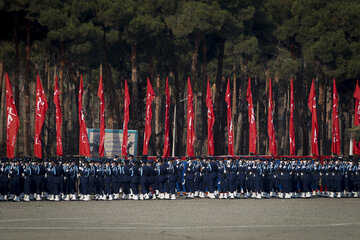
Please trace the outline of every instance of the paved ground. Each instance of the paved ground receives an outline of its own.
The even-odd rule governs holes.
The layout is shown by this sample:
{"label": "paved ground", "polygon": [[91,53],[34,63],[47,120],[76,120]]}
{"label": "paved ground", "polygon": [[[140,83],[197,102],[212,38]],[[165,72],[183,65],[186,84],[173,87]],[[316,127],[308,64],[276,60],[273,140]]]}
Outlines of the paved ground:
{"label": "paved ground", "polygon": [[114,239],[233,239],[360,239],[360,199],[320,199],[300,199],[282,200],[278,199],[264,200],[213,200],[205,199],[166,201],[156,201],[68,202],[36,202],[24,203],[0,202],[0,239],[101,239],[105,240]]}

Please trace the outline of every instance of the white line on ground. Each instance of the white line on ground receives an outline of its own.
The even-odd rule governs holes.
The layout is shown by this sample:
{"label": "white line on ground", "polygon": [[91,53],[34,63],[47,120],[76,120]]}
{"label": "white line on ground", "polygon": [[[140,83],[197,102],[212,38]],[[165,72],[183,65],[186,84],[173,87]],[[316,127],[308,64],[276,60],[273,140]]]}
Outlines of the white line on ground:
{"label": "white line on ground", "polygon": [[182,230],[213,229],[223,229],[246,228],[290,228],[294,227],[299,228],[328,227],[340,227],[349,226],[360,225],[360,222],[356,222],[352,223],[342,223],[320,224],[302,224],[296,225],[298,224],[280,225],[250,225],[216,226],[156,226],[140,227],[136,226],[112,227],[106,227],[92,226],[94,227],[86,226],[82,227],[78,226],[68,227],[48,227],[44,226],[36,227],[18,227],[14,226],[8,227],[0,227],[0,230]]}

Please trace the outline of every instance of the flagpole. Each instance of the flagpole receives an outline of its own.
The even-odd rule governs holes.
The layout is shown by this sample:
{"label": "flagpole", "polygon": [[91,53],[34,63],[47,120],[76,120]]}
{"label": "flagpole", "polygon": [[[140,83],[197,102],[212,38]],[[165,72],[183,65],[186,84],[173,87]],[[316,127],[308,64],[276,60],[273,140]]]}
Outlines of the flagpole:
{"label": "flagpole", "polygon": [[172,155],[174,158],[175,154],[175,147],[176,131],[176,103],[174,107],[173,127],[173,138],[172,151]]}

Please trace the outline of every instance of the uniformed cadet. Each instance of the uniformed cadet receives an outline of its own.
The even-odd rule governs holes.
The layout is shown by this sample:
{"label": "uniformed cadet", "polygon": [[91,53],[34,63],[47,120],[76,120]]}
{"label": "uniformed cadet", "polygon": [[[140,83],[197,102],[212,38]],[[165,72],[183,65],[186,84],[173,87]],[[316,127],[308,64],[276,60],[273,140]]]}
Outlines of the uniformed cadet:
{"label": "uniformed cadet", "polygon": [[311,197],[311,174],[311,167],[310,163],[305,160],[301,163],[300,174],[300,185],[301,197],[303,198],[307,198]]}
{"label": "uniformed cadet", "polygon": [[157,174],[157,179],[159,186],[159,199],[161,200],[165,199],[165,193],[166,195],[165,189],[165,185],[167,181],[167,166],[165,160],[166,159],[161,159],[158,163],[156,170]]}
{"label": "uniformed cadet", "polygon": [[32,169],[30,165],[30,162],[27,158],[24,162],[25,166],[24,167],[23,175],[24,179],[24,196],[23,200],[29,202],[30,200],[31,187],[32,181]]}
{"label": "uniformed cadet", "polygon": [[[350,162],[349,165],[348,169],[349,181],[350,181],[349,185],[351,185],[351,192],[352,196],[357,197],[358,197],[359,187],[357,182],[357,178],[358,166],[353,164],[353,162]],[[349,191],[350,193],[350,190]]]}
{"label": "uniformed cadet", "polygon": [[319,161],[315,160],[314,159],[312,174],[313,172],[312,183],[311,182],[312,190],[312,196],[318,196],[320,191],[320,172]]}
{"label": "uniformed cadet", "polygon": [[147,165],[147,157],[148,156],[144,155],[141,160],[141,165],[139,169],[140,173],[139,175],[140,185],[141,192],[140,193],[139,200],[141,200],[148,199],[149,185],[149,181],[148,179],[151,173],[150,174],[150,170]]}
{"label": "uniformed cadet", "polygon": [[124,162],[123,169],[122,169],[124,174],[123,181],[123,194],[122,199],[125,200],[130,198],[130,190],[131,176],[132,172],[131,171],[131,167],[130,163],[128,159],[125,159]]}
{"label": "uniformed cadet", "polygon": [[68,180],[69,184],[69,188],[70,200],[74,201],[77,200],[77,196],[76,185],[77,178],[79,174],[79,169],[76,163],[74,158],[70,163],[69,178]]}
{"label": "uniformed cadet", "polygon": [[[165,186],[165,192],[169,194],[170,194],[170,199],[172,200],[176,200],[176,195],[175,195],[177,176],[176,169],[176,165],[173,158],[168,158],[167,171],[167,183]],[[167,196],[166,199],[168,199]]]}
{"label": "uniformed cadet", "polygon": [[104,193],[103,187],[104,183],[104,177],[105,173],[104,169],[103,162],[105,159],[98,159],[96,162],[96,169],[95,188],[95,200],[102,200],[106,197]]}
{"label": "uniformed cadet", "polygon": [[176,157],[175,164],[176,180],[177,188],[179,191],[179,195],[182,196],[184,191],[184,187],[185,187],[183,176],[184,172],[184,165],[182,161],[181,162],[181,157]]}
{"label": "uniformed cadet", "polygon": [[[194,198],[197,191],[199,197],[204,198],[207,190],[207,197],[224,199],[228,196],[232,198],[247,198],[250,194],[254,198],[268,198],[276,196],[287,199],[301,196],[306,198],[322,196],[331,198],[354,197],[359,197],[360,178],[359,173],[359,165],[357,161],[334,158],[322,162],[317,159],[302,158],[298,160],[294,158],[284,158],[277,160],[272,158],[242,157],[237,161],[230,159],[226,162],[209,157],[204,162],[197,156],[197,162],[188,157],[183,176],[187,193],[187,198]],[[117,189],[122,189],[122,199],[136,199],[140,185],[141,191],[139,199],[157,199],[156,191],[160,190],[159,199],[176,199],[176,183],[178,183],[179,175],[177,171],[181,169],[180,159],[170,159],[167,163],[159,159],[159,164],[155,167],[150,159],[146,160],[145,155],[140,167],[135,160],[129,165],[127,160],[112,161],[114,165],[110,166],[110,162],[102,164],[102,159],[97,160],[94,167],[95,173],[91,173],[91,166],[83,160],[80,164],[81,170],[80,172],[74,160],[65,159],[61,162],[54,158],[46,159],[15,158],[14,160],[0,159],[0,200],[28,201],[35,200],[42,200],[48,191],[48,200],[77,200],[76,192],[76,181],[80,180],[80,200],[89,200],[92,189],[89,185],[90,175],[95,176],[95,199],[99,200],[106,199],[113,200]],[[119,188],[112,186],[112,178],[113,172],[121,184]],[[131,183],[132,196],[127,189]],[[35,160],[30,164],[29,160]],[[217,194],[217,188],[221,191]],[[115,167],[119,173],[116,174]],[[198,188],[194,187],[198,183]],[[60,197],[62,192],[64,196]]]}
{"label": "uniformed cadet", "polygon": [[107,158],[106,163],[104,170],[105,180],[104,192],[106,196],[104,196],[106,197],[101,199],[103,200],[113,200],[113,198],[111,192],[111,178],[112,172],[110,162],[111,164],[111,160]]}
{"label": "uniformed cadet", "polygon": [[200,157],[201,166],[200,171],[199,188],[199,196],[200,198],[204,198],[206,197],[205,192],[206,194],[207,180],[208,175],[205,175],[206,160],[207,159],[203,156]]}
{"label": "uniformed cadet", "polygon": [[10,177],[10,186],[11,192],[13,195],[13,201],[18,202],[20,201],[21,187],[20,185],[22,181],[22,177],[23,169],[22,165],[20,165],[20,160],[19,158],[15,158],[11,166],[9,171]]}
{"label": "uniformed cadet", "polygon": [[357,165],[358,166],[354,166],[354,170],[352,171],[354,171],[356,176],[355,178],[356,186],[355,188],[357,192],[356,193],[358,194],[354,194],[354,197],[359,197],[360,195],[360,160]]}
{"label": "uniformed cadet", "polygon": [[148,192],[149,198],[155,199],[157,198],[156,193],[156,192],[159,193],[158,189],[158,185],[156,181],[157,175],[156,170],[155,172],[155,168],[154,161],[150,159],[147,162],[148,167],[149,165],[151,176],[150,174],[149,181],[149,194]]}
{"label": "uniformed cadet", "polygon": [[8,160],[7,158],[3,158],[2,160],[1,158],[0,169],[0,201],[7,201],[8,188],[9,180],[8,182],[8,177],[10,169],[10,165]]}
{"label": "uniformed cadet", "polygon": [[202,164],[200,160],[200,157],[196,157],[195,161],[194,172],[195,170],[194,179],[194,188],[195,194],[194,192],[194,197],[198,197],[202,196],[202,193],[200,191],[201,185],[200,187],[202,177],[201,172]]}
{"label": "uniformed cadet", "polygon": [[117,165],[119,174],[118,172],[119,189],[119,198],[121,197],[120,195],[124,193],[123,192],[124,186],[123,188],[124,182],[124,178],[125,174],[123,170],[124,160],[125,159],[118,159]]}
{"label": "uniformed cadet", "polygon": [[89,178],[88,191],[87,189],[88,194],[90,194],[95,190],[96,176],[96,171],[95,162],[94,160],[90,160],[89,165]]}
{"label": "uniformed cadet", "polygon": [[227,174],[226,175],[226,180],[229,197],[230,199],[234,199],[235,197],[236,183],[237,173],[237,169],[238,171],[237,165],[233,158],[228,158],[226,165],[226,170]]}
{"label": "uniformed cadet", "polygon": [[227,193],[225,177],[226,175],[226,165],[223,160],[222,158],[218,161],[217,174],[218,181],[219,187],[219,199],[227,198],[227,196],[226,191]]}
{"label": "uniformed cadet", "polygon": [[63,175],[63,170],[62,166],[59,166],[58,161],[57,159],[53,159],[52,162],[52,167],[51,171],[52,177],[52,194],[54,197],[54,201],[60,201],[60,194],[61,186],[63,183],[62,179]]}
{"label": "uniformed cadet", "polygon": [[204,178],[205,184],[207,188],[208,192],[208,197],[211,199],[215,199],[214,188],[215,180],[217,172],[217,167],[215,162],[215,158],[213,161],[212,158],[213,157],[208,157],[204,166]]}
{"label": "uniformed cadet", "polygon": [[69,185],[70,179],[70,160],[69,162],[66,158],[63,163],[64,181],[64,199],[65,201],[69,201],[70,199],[70,183]]}
{"label": "uniformed cadet", "polygon": [[[147,171],[146,175],[148,176],[147,180],[148,182],[147,189],[148,193],[146,195],[145,193],[144,199],[147,200],[152,198],[153,196],[153,195],[151,187],[155,182],[155,179],[156,177],[152,159],[148,159],[146,163],[147,167]],[[155,193],[154,194],[155,196]]]}
{"label": "uniformed cadet", "polygon": [[111,196],[114,200],[118,200],[119,198],[119,189],[120,187],[118,175],[119,175],[119,170],[117,166],[117,157],[114,157],[111,163]]}
{"label": "uniformed cadet", "polygon": [[89,190],[89,183],[90,169],[86,160],[85,159],[82,163],[82,166],[79,167],[80,181],[80,191],[81,197],[80,195],[80,200],[85,201],[90,201],[90,193],[88,192]]}
{"label": "uniformed cadet", "polygon": [[337,160],[334,167],[334,184],[333,182],[334,188],[334,192],[336,193],[336,197],[341,199],[343,191],[344,190],[342,186],[343,177],[345,172],[345,168],[339,160]]}
{"label": "uniformed cadet", "polygon": [[132,160],[132,165],[130,170],[131,172],[131,177],[130,188],[132,192],[133,196],[132,195],[132,200],[138,200],[139,198],[139,188],[140,180],[139,175],[140,177],[139,165],[139,161],[135,159]]}
{"label": "uniformed cadet", "polygon": [[188,157],[187,159],[185,171],[184,175],[185,183],[185,187],[187,194],[186,198],[194,198],[194,188],[195,170],[195,164],[192,159],[192,157]]}

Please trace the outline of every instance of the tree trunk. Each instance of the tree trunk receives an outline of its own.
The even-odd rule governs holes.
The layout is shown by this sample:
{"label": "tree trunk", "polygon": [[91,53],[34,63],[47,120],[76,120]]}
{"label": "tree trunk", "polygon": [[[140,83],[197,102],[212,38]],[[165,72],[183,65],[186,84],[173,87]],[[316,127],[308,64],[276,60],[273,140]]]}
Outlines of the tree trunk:
{"label": "tree trunk", "polygon": [[0,150],[0,154],[3,156],[5,156],[7,152],[6,151],[6,119],[5,115],[6,113],[5,108],[6,104],[5,89],[4,67],[4,64],[1,60],[0,65],[0,82],[1,80],[0,89],[0,136],[0,145],[1,149]]}
{"label": "tree trunk", "polygon": [[191,67],[191,81],[193,86],[192,86],[195,90],[194,92],[196,93],[198,88],[196,80],[196,67],[198,58],[199,48],[200,39],[201,39],[199,35],[195,37],[195,45],[193,54],[192,58]]}
{"label": "tree trunk", "polygon": [[[205,102],[206,102],[207,82],[208,77],[207,74],[207,40],[205,36],[203,39],[203,80],[201,86],[202,97],[201,108],[201,117],[202,125],[201,138],[198,140],[201,145],[200,144],[201,155],[205,154],[207,150],[206,145],[207,147],[207,108]],[[200,137],[199,135],[198,138]]]}
{"label": "tree trunk", "polygon": [[195,42],[194,51],[192,56],[191,69],[191,84],[193,89],[194,99],[194,112],[195,116],[194,123],[196,140],[195,142],[194,151],[197,155],[201,152],[202,142],[202,138],[203,134],[202,129],[203,129],[201,117],[202,108],[201,103],[203,101],[199,101],[199,98],[201,98],[202,93],[198,91],[202,88],[202,84],[199,83],[196,78],[197,74],[197,66],[199,50],[199,45],[201,38],[200,34],[195,37]]}
{"label": "tree trunk", "polygon": [[46,98],[48,102],[48,107],[47,114],[45,114],[45,119],[43,129],[43,143],[44,143],[43,147],[46,157],[48,154],[48,144],[49,124],[49,116],[51,107],[50,94],[49,88],[50,90],[49,81],[50,75],[49,71],[48,60],[47,56],[46,56],[44,64],[43,80],[44,84],[44,91],[46,95]]}
{"label": "tree trunk", "polygon": [[[181,101],[179,101],[183,98],[184,90],[184,81],[179,81],[178,70],[177,66],[176,51],[174,41],[174,36],[170,36],[172,37],[171,48],[171,66],[172,70],[174,73],[174,79],[172,87],[174,94],[171,94],[172,98],[173,98],[172,102],[172,106],[174,106],[174,110],[176,107],[176,124],[172,127],[176,127],[175,132],[175,150],[174,154],[176,155],[180,155],[184,154],[182,150],[183,150],[183,144],[184,122],[184,117],[185,117],[183,104],[185,103]],[[172,118],[171,116],[170,119]]]}
{"label": "tree trunk", "polygon": [[[235,62],[234,60],[233,67],[233,77],[232,100],[232,119],[235,119],[237,114],[237,82],[236,67]],[[234,129],[233,131],[235,131]],[[230,85],[231,87],[231,84]]]}
{"label": "tree trunk", "polygon": [[103,54],[103,58],[104,74],[105,72],[104,79],[105,87],[107,99],[106,103],[108,107],[110,114],[108,114],[109,122],[109,128],[113,129],[119,127],[120,117],[120,111],[118,111],[118,108],[120,104],[119,98],[116,96],[115,87],[113,83],[112,77],[112,73],[110,65],[108,61],[107,55],[106,34],[104,29],[103,32],[103,49],[102,47]]}
{"label": "tree trunk", "polygon": [[[30,56],[31,42],[30,21],[28,21],[27,23],[27,27],[26,48],[26,66],[25,71],[24,92],[24,110],[25,108],[24,115],[24,130],[23,134],[24,138],[24,147],[25,145],[24,154],[27,155],[27,156],[31,154],[31,150],[30,131],[30,85],[31,79],[30,74],[31,76]],[[19,84],[14,84],[17,85]]]}
{"label": "tree trunk", "polygon": [[240,64],[242,73],[241,76],[241,80],[238,87],[238,95],[237,100],[239,104],[237,108],[237,118],[233,120],[236,121],[235,127],[236,131],[234,131],[235,135],[235,137],[234,150],[235,154],[241,154],[245,153],[246,145],[248,142],[248,140],[245,140],[246,132],[247,128],[245,126],[246,121],[246,117],[244,118],[243,116],[247,116],[245,107],[247,106],[244,91],[246,89],[247,77],[247,62],[245,61],[246,62]]}
{"label": "tree trunk", "polygon": [[[14,35],[15,55],[15,72],[13,81],[14,89],[14,98],[16,107],[19,115],[19,119],[21,119],[21,112],[19,107],[20,105],[19,97],[20,95],[19,86],[20,88],[19,77],[19,71],[20,63],[19,48],[18,29],[18,15],[17,11],[15,15],[14,26]],[[16,142],[15,149],[15,154],[17,154],[19,150],[19,144],[20,136]],[[20,126],[20,135],[22,129],[24,133],[24,127],[26,126]]]}
{"label": "tree trunk", "polygon": [[132,87],[131,85],[132,90],[131,99],[131,106],[130,104],[131,112],[131,119],[130,124],[133,129],[138,129],[139,124],[139,120],[138,115],[139,117],[139,111],[138,107],[139,103],[138,96],[138,86],[137,71],[136,52],[136,45],[135,43],[131,45],[131,64],[132,62],[131,68],[132,72],[131,75],[131,79]]}
{"label": "tree trunk", "polygon": [[[60,98],[60,105],[62,116],[62,128],[63,150],[63,154],[67,153],[68,144],[67,139],[68,128],[67,130],[68,122],[72,120],[68,118],[70,106],[69,107],[69,102],[66,102],[67,100],[71,95],[72,94],[65,94],[65,89],[67,89],[66,84],[64,80],[65,60],[65,55],[64,57],[65,51],[64,46],[65,45],[61,44],[60,49],[60,61],[59,78],[59,82]],[[56,71],[55,68],[54,71]]]}
{"label": "tree trunk", "polygon": [[218,57],[217,70],[216,83],[215,106],[215,115],[214,132],[216,137],[214,139],[215,151],[215,155],[219,155],[223,153],[224,140],[223,142],[224,136],[223,126],[227,123],[225,119],[225,124],[223,122],[225,114],[222,114],[224,107],[224,93],[222,84],[223,82],[222,69],[223,71],[223,64],[225,44],[225,39],[220,39],[218,44]]}
{"label": "tree trunk", "polygon": [[0,60],[0,101],[2,101],[2,87],[6,84],[2,84],[5,82],[4,79],[4,64],[3,60]]}

